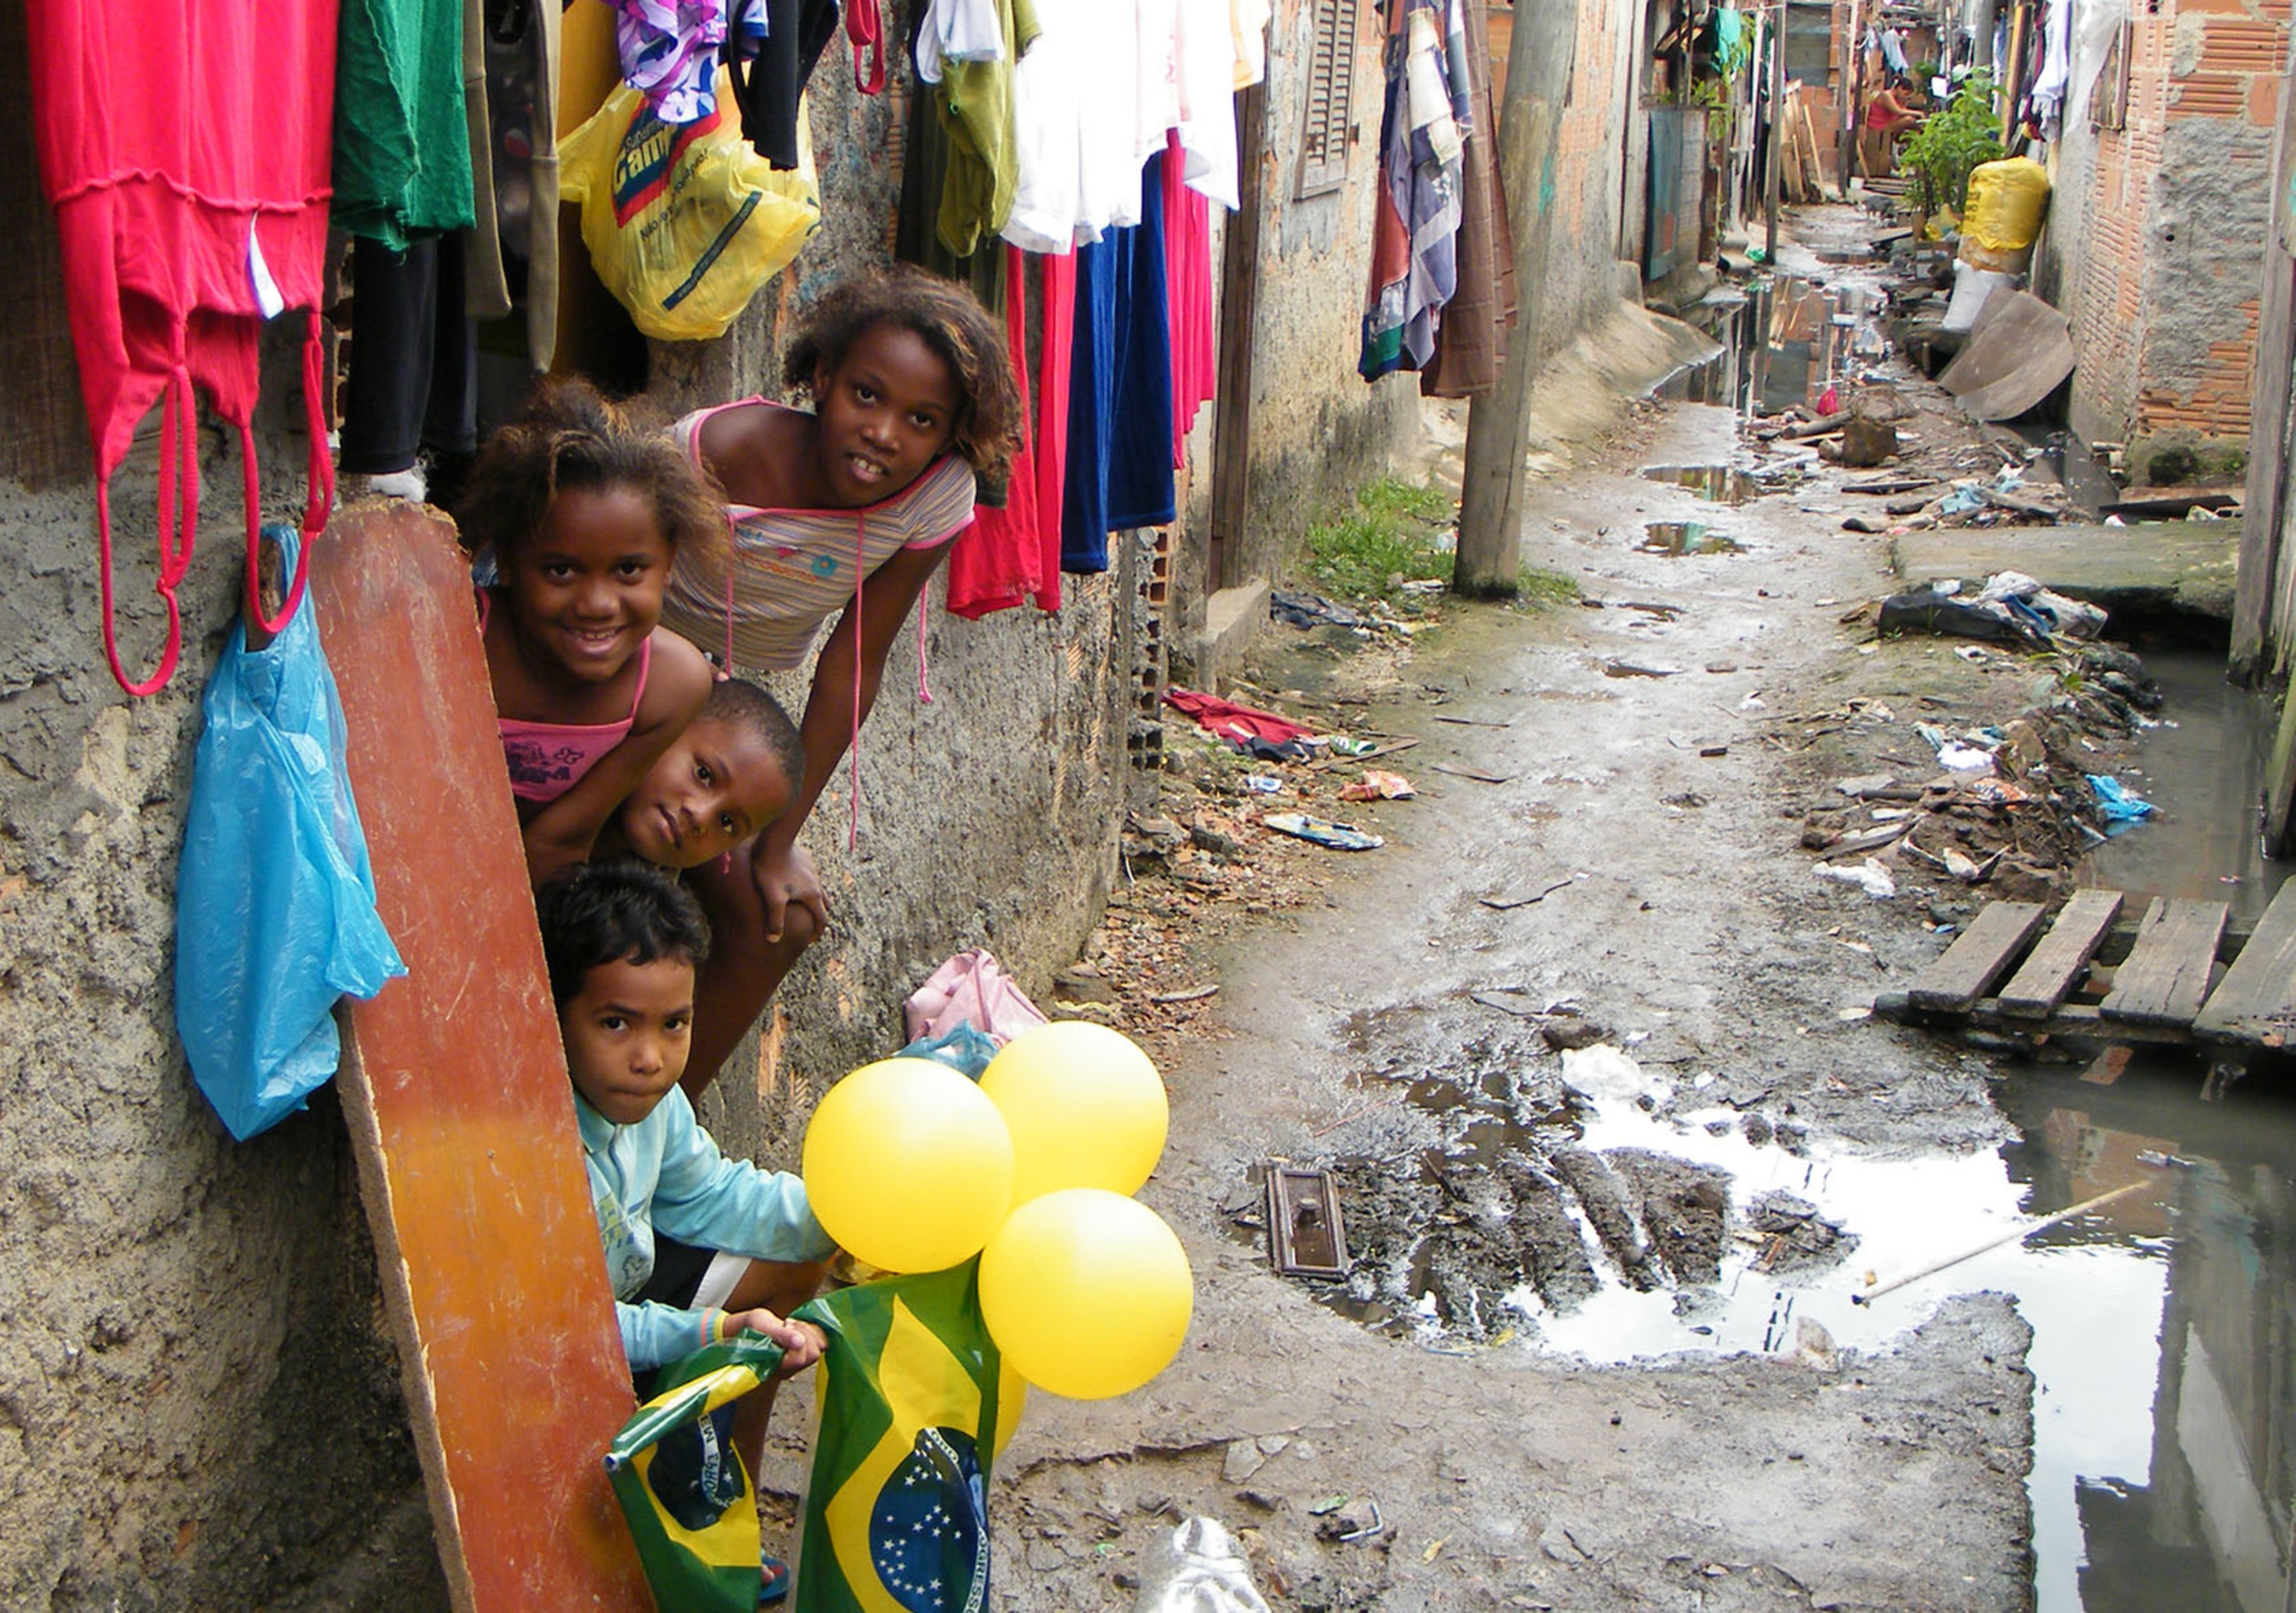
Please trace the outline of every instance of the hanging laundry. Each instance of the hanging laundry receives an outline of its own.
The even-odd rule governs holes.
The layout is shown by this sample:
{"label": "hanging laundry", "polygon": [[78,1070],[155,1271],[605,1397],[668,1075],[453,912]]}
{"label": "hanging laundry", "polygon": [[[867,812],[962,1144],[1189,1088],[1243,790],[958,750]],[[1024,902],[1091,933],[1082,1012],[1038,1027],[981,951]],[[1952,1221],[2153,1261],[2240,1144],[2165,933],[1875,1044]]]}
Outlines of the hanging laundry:
{"label": "hanging laundry", "polygon": [[882,93],[887,85],[886,37],[880,0],[848,0],[844,9],[845,28],[854,53],[856,86],[860,94],[873,96]]}
{"label": "hanging laundry", "polygon": [[500,319],[523,307],[529,365],[537,373],[548,370],[554,356],[558,312],[558,217],[560,202],[556,131],[562,12],[542,0],[466,0],[464,75],[472,143],[475,223],[464,238],[465,310],[473,320]]}
{"label": "hanging laundry", "polygon": [[[940,116],[947,126],[949,149],[936,230],[943,245],[953,253],[969,255],[1004,228],[1013,207],[1019,181],[1013,83],[1014,66],[1037,40],[1038,27],[1031,0],[992,0],[1003,41],[997,55],[946,56],[939,63],[942,74],[936,92]],[[970,33],[965,42],[978,45]]]}
{"label": "hanging laundry", "polygon": [[1240,90],[1266,80],[1267,32],[1272,15],[1271,0],[1229,0],[1230,26],[1234,60],[1233,87]]}
{"label": "hanging laundry", "polygon": [[1386,48],[1386,91],[1382,119],[1381,168],[1375,201],[1372,293],[1365,320],[1359,372],[1367,381],[1399,369],[1423,369],[1433,355],[1435,320],[1456,290],[1456,238],[1461,217],[1461,141],[1456,109],[1468,102],[1464,80],[1454,86],[1449,41],[1457,0],[1395,0]]}
{"label": "hanging laundry", "polygon": [[1482,6],[1467,5],[1465,40],[1470,94],[1469,117],[1461,164],[1462,207],[1456,249],[1456,282],[1438,326],[1434,356],[1422,373],[1422,395],[1456,398],[1486,394],[1496,388],[1508,330],[1515,325],[1517,307],[1513,242],[1503,185],[1497,170],[1487,21]]}
{"label": "hanging laundry", "polygon": [[[423,450],[435,456],[472,455],[477,447],[477,341],[464,301],[466,233],[421,236],[398,251],[370,238],[354,242],[351,255],[353,332],[345,381],[338,470],[348,475],[388,476],[412,471]],[[422,497],[425,487],[401,488],[402,495]]]}
{"label": "hanging laundry", "polygon": [[1005,37],[1007,19],[997,0],[929,0],[922,13],[914,51],[919,81],[936,85],[943,80],[943,62],[991,62],[1014,60]]}
{"label": "hanging laundry", "polygon": [[1078,249],[1076,305],[1062,536],[1062,569],[1082,573],[1107,569],[1107,535],[1115,530],[1168,524],[1176,513],[1172,458],[1172,379],[1163,222],[1162,152],[1148,163],[1141,182],[1144,217],[1137,226],[1111,229],[1096,242]]}
{"label": "hanging laundry", "polygon": [[[25,8],[34,128],[44,188],[56,216],[65,302],[95,458],[99,573],[106,656],[115,677],[130,694],[147,695],[166,684],[181,653],[181,618],[176,593],[193,558],[200,486],[195,385],[238,433],[243,463],[248,618],[277,633],[302,599],[311,541],[324,527],[333,493],[326,447],[319,321],[340,16],[326,0],[279,8],[257,0],[150,0],[126,28],[110,0],[45,0]],[[278,618],[266,617],[256,589],[259,479],[251,422],[260,383],[258,348],[262,322],[291,307],[308,309],[303,368],[309,463],[302,551]],[[160,403],[158,592],[168,623],[156,670],[140,681],[127,672],[116,644],[110,484],[127,455],[137,422]]]}
{"label": "hanging laundry", "polygon": [[756,7],[766,20],[766,30],[751,52],[746,36],[737,37],[726,58],[744,138],[776,171],[790,172],[808,165],[798,126],[805,88],[838,24],[837,0],[742,0],[745,11]]}
{"label": "hanging laundry", "polygon": [[[468,229],[475,218],[469,127],[463,93],[463,0],[343,0],[335,86],[332,220],[337,228],[402,250],[414,235]],[[266,41],[263,86],[235,114],[250,117],[266,104],[285,69],[274,63]],[[259,9],[266,20],[279,7],[266,6]]]}
{"label": "hanging laundry", "polygon": [[1031,253],[1066,254],[1079,239],[1096,239],[1099,220],[1085,233],[1085,122],[1087,103],[1103,87],[1089,47],[1099,21],[1094,17],[1099,0],[1034,0],[1038,36],[1015,67],[1013,79],[1015,182],[1013,201],[1001,232],[1004,240]]}
{"label": "hanging laundry", "polygon": [[1040,364],[1035,442],[1040,582],[1036,602],[1049,612],[1060,609],[1062,540],[1077,292],[1077,264],[1074,253],[1042,258],[1039,330]]}
{"label": "hanging laundry", "polygon": [[1214,397],[1217,380],[1217,324],[1210,256],[1210,199],[1182,177],[1185,160],[1180,131],[1175,129],[1164,164],[1165,236],[1173,396],[1173,463],[1176,470],[1185,463],[1185,443],[1201,405]]}
{"label": "hanging laundry", "polygon": [[1241,201],[1234,88],[1234,38],[1226,0],[1176,0],[1174,68],[1177,102],[1176,129],[1187,184],[1233,212]]}
{"label": "hanging laundry", "polygon": [[[1044,575],[1034,445],[1025,442],[1013,460],[1005,504],[1000,508],[977,510],[972,529],[952,548],[947,567],[947,609],[969,619],[1021,605],[1040,588]],[[1005,315],[1008,356],[1021,397],[1024,423],[1029,413],[1027,349],[1026,258],[1019,249],[1007,246]]]}
{"label": "hanging laundry", "polygon": [[649,111],[662,123],[683,126],[709,116],[716,109],[715,79],[720,52],[729,40],[729,0],[610,0],[617,12],[616,38],[623,81],[644,96]]}

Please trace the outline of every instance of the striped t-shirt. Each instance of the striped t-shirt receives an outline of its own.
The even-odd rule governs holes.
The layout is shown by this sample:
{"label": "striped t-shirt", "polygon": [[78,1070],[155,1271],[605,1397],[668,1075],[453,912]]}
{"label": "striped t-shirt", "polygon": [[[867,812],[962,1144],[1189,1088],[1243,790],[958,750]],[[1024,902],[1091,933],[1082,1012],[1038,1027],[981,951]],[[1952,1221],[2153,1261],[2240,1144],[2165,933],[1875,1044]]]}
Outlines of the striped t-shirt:
{"label": "striped t-shirt", "polygon": [[[857,585],[902,548],[929,549],[947,542],[973,521],[976,488],[972,465],[954,453],[937,460],[910,486],[878,503],[852,509],[764,509],[736,503],[726,506],[733,537],[731,589],[724,569],[685,552],[677,554],[664,600],[662,621],[697,644],[722,653],[729,645],[735,664],[767,670],[787,670],[802,663],[824,624],[854,597]],[[697,466],[702,466],[700,439],[702,424],[721,409],[749,406],[787,407],[760,397],[712,406],[685,416],[673,429],[675,438]]]}

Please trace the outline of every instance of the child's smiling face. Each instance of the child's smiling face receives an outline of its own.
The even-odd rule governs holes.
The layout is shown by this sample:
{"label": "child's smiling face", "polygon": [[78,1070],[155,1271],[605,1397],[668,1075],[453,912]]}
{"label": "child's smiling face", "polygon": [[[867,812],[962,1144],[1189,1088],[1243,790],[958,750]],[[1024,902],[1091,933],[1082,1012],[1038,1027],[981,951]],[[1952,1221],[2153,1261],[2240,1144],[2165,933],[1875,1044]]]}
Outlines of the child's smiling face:
{"label": "child's smiling face", "polygon": [[860,332],[833,368],[825,366],[814,377],[813,390],[817,421],[818,470],[832,504],[856,508],[884,499],[909,486],[951,444],[964,396],[951,366],[912,329],[882,321]]}
{"label": "child's smiling face", "polygon": [[690,960],[662,958],[644,965],[624,959],[596,965],[585,975],[581,990],[560,1006],[562,1036],[572,1083],[586,1101],[610,1123],[623,1126],[643,1120],[677,1082],[686,1067],[696,972]]}
{"label": "child's smiling face", "polygon": [[704,716],[687,726],[619,809],[616,821],[631,853],[649,862],[678,870],[701,866],[723,855],[778,818],[794,796],[794,784],[773,750],[745,725]]}
{"label": "child's smiling face", "polygon": [[659,622],[673,550],[660,529],[652,501],[642,488],[621,487],[569,488],[554,498],[532,539],[502,559],[501,570],[507,602],[520,635],[579,684],[601,683],[618,675]]}

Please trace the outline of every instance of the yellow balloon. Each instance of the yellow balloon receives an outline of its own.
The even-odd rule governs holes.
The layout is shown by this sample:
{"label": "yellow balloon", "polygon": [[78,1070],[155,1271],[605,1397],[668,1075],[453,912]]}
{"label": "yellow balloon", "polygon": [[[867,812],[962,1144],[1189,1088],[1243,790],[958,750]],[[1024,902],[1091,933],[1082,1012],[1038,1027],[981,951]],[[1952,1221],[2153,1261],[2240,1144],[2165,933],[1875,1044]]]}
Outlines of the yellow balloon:
{"label": "yellow balloon", "polygon": [[997,1413],[992,1437],[991,1455],[1001,1455],[1013,1440],[1026,1406],[1029,1388],[1008,1360],[1000,1363],[997,1396]]}
{"label": "yellow balloon", "polygon": [[1013,1155],[1010,1134],[996,1106],[965,1076],[933,1060],[896,1058],[862,1067],[836,1084],[817,1105],[805,1133],[801,1169],[812,1210],[832,1239],[859,1260],[897,1273],[936,1271],[957,1265],[979,1252],[1004,1218],[1010,1202]]}
{"label": "yellow balloon", "polygon": [[980,1086],[1004,1114],[1013,1138],[1015,1157],[1014,1206],[1068,1188],[1094,1187],[1130,1196],[1144,1184],[1162,1152],[1169,1121],[1165,1085],[1146,1053],[1121,1033],[1088,1020],[1054,1021],[1022,1033],[997,1053],[981,1077]]}
{"label": "yellow balloon", "polygon": [[978,1282],[984,1321],[1007,1363],[1030,1383],[1058,1395],[1076,1398],[1104,1398],[1129,1392],[1150,1380],[1177,1355],[1193,1305],[1191,1270],[1179,1240],[1155,1212],[1131,1198],[1103,1189],[1078,1188],[1046,1194],[1016,1208],[982,1251]]}

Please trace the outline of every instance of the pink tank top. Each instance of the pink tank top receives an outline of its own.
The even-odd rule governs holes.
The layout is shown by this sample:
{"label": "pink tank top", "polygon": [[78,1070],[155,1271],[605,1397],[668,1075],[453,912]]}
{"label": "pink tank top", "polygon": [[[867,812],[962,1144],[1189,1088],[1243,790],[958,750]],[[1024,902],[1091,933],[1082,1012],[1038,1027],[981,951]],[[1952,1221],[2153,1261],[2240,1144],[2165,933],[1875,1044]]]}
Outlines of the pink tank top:
{"label": "pink tank top", "polygon": [[[652,649],[650,635],[640,645],[636,686],[628,716],[617,722],[600,725],[568,725],[500,717],[498,723],[513,795],[521,800],[545,804],[565,794],[589,772],[598,760],[623,741],[632,730],[645,691]],[[480,628],[483,635],[490,614],[491,589],[477,589]]]}

